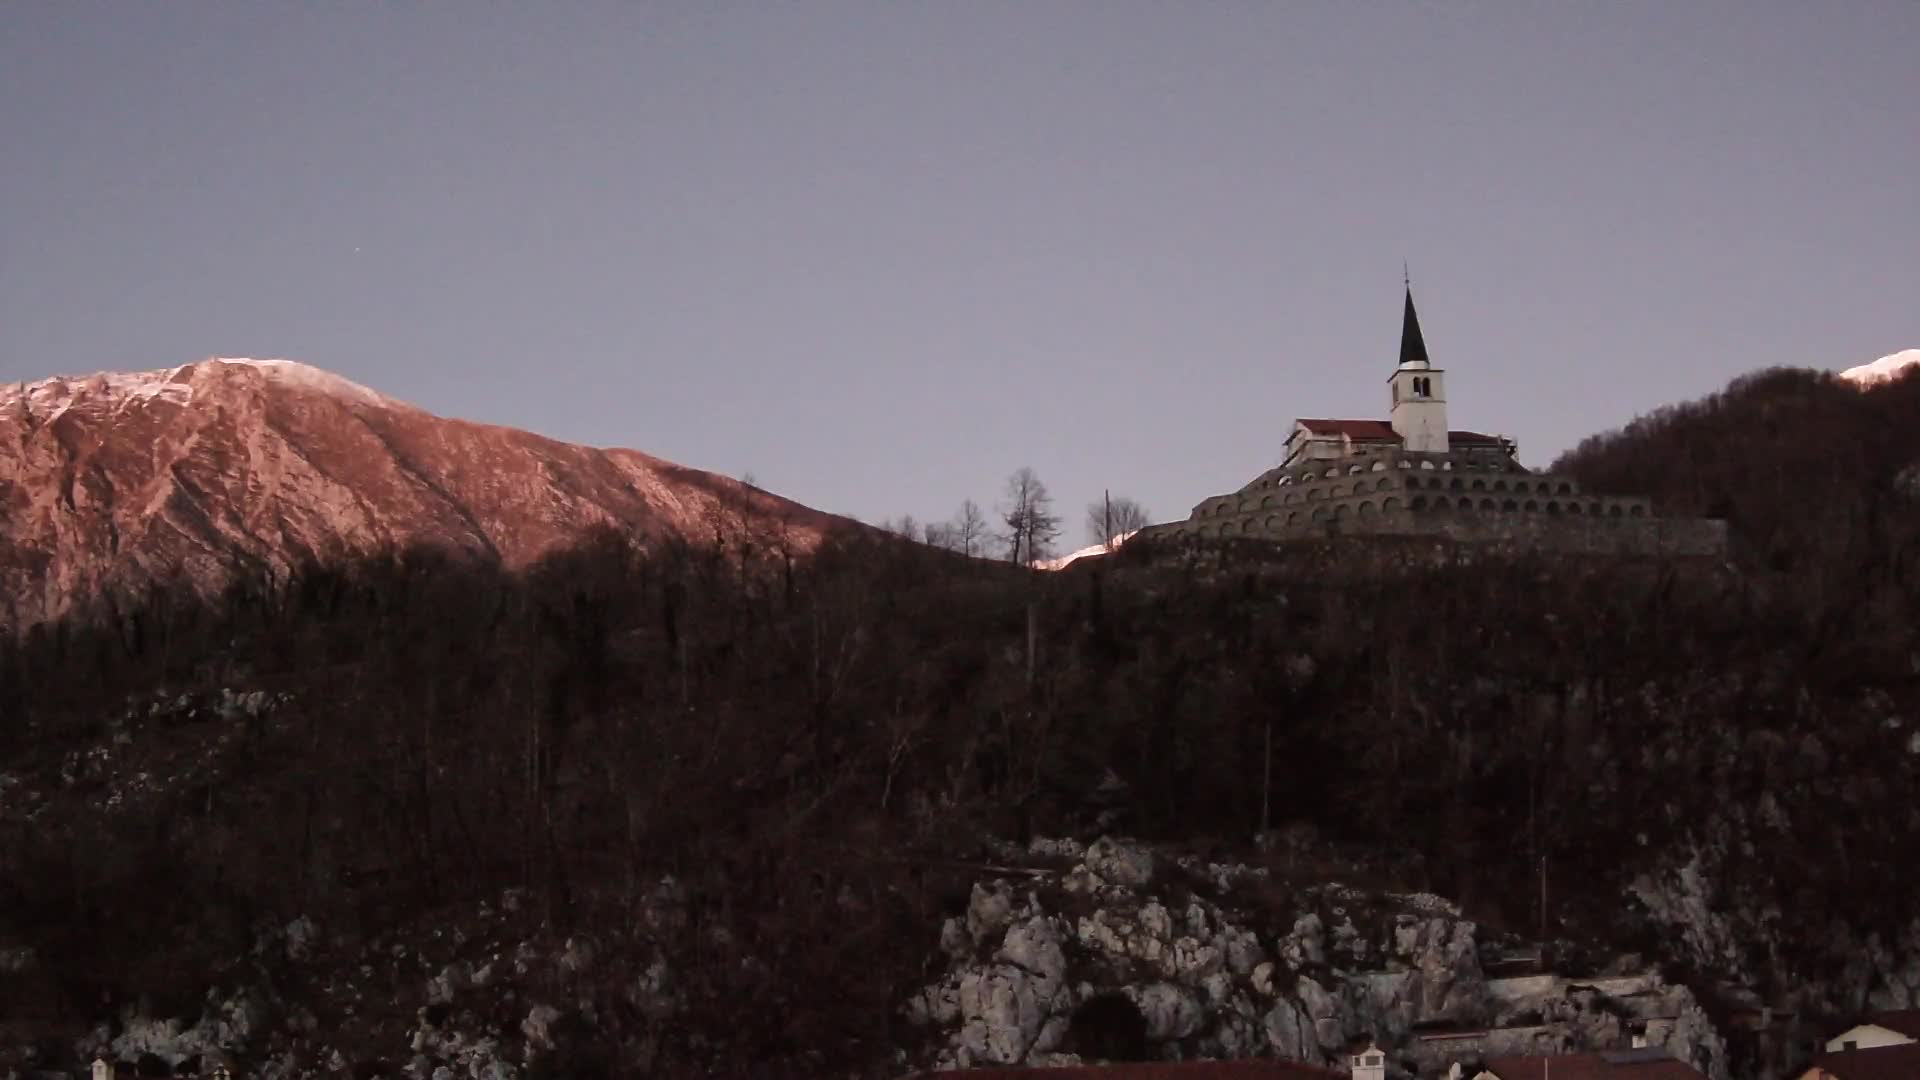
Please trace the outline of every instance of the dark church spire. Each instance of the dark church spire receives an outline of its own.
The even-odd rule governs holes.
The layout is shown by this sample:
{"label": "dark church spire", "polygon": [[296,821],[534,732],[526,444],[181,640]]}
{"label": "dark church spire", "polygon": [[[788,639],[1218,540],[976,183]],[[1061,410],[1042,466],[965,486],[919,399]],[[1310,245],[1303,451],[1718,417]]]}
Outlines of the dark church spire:
{"label": "dark church spire", "polygon": [[1400,349],[1400,366],[1416,365],[1422,367],[1431,367],[1412,297],[1409,280],[1406,285],[1402,338]]}

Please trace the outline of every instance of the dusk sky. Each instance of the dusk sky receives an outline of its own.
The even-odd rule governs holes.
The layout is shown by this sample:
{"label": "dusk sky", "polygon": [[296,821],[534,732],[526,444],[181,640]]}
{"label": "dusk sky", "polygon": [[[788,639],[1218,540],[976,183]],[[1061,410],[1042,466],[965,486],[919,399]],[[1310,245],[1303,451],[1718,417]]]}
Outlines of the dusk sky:
{"label": "dusk sky", "polygon": [[298,358],[429,409],[738,474],[819,508],[866,517],[944,518],[967,496],[992,506],[1009,471],[1030,464],[1054,490],[1078,547],[1081,508],[1107,486],[1172,519],[1276,463],[1293,416],[1382,416],[1399,337],[1403,259],[1457,427],[1511,434],[1537,468],[1585,436],[1770,365],[1845,367],[1920,344],[1920,2],[1746,3],[477,3],[13,3],[0,4],[0,379],[166,367],[212,355]]}

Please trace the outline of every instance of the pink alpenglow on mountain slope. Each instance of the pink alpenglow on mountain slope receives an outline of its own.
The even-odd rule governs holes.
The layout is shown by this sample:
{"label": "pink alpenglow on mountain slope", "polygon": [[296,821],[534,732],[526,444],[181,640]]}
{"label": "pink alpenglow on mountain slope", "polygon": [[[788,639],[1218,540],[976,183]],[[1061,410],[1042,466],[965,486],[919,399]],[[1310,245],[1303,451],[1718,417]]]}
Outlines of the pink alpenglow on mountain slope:
{"label": "pink alpenglow on mountain slope", "polygon": [[609,526],[642,539],[737,540],[804,553],[847,522],[726,478],[623,449],[604,450],[559,442],[519,430],[441,418],[318,369],[285,360],[212,359],[167,370],[54,378],[0,389],[0,622],[17,627],[59,615],[102,590],[143,590],[151,583],[184,581],[207,593],[220,589],[240,570],[284,572],[311,560],[329,562],[421,544],[517,569],[572,543],[596,526]]}

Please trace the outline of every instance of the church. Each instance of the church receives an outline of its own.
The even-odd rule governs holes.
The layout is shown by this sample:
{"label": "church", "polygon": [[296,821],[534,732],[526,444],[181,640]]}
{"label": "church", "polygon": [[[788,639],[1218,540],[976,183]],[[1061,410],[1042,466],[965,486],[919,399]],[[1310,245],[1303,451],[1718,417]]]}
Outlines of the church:
{"label": "church", "polygon": [[1725,523],[1701,519],[1656,517],[1646,497],[1586,494],[1571,476],[1536,473],[1521,466],[1513,439],[1449,427],[1446,371],[1431,362],[1408,283],[1398,360],[1387,380],[1391,407],[1386,419],[1295,419],[1279,462],[1236,491],[1202,500],[1185,521],[1152,526],[1141,534],[1166,539],[1311,539],[1342,535],[1411,536],[1528,548],[1626,554],[1715,555],[1725,551]]}

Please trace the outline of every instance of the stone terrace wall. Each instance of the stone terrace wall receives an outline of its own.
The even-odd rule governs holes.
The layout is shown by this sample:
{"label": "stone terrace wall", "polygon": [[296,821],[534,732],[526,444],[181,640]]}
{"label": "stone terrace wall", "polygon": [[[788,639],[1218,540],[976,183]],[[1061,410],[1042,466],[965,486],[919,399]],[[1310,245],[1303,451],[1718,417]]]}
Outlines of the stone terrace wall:
{"label": "stone terrace wall", "polygon": [[1268,471],[1237,492],[1204,500],[1187,521],[1151,527],[1146,534],[1166,539],[1319,539],[1344,536],[1405,536],[1530,549],[1599,554],[1716,555],[1726,550],[1725,525],[1715,520],[1655,518],[1646,498],[1584,495],[1571,477],[1526,472],[1509,459],[1462,455],[1422,455],[1395,450],[1340,460],[1314,460]]}

